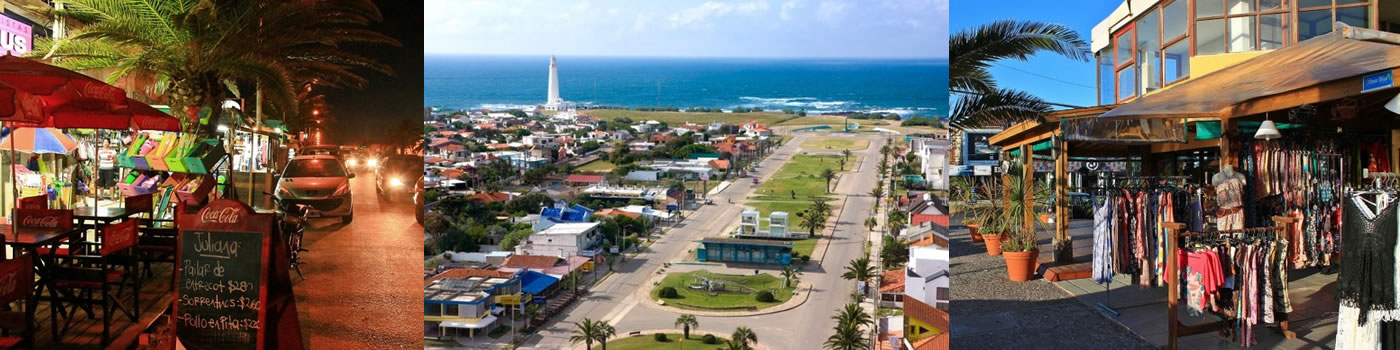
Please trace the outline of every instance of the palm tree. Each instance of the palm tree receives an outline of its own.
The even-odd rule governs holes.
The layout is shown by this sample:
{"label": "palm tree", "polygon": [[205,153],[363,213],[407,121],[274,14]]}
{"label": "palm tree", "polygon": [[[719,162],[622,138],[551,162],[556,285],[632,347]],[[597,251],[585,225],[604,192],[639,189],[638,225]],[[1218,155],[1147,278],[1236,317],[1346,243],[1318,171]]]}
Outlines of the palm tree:
{"label": "palm tree", "polygon": [[875,324],[870,315],[865,312],[861,305],[854,303],[848,303],[831,318],[838,321],[838,325],[849,326],[869,326]]}
{"label": "palm tree", "polygon": [[821,176],[826,182],[826,193],[830,193],[831,189],[830,188],[830,182],[836,178],[836,174],[831,168],[827,168],[822,171]]}
{"label": "palm tree", "polygon": [[581,322],[575,322],[575,328],[569,338],[571,343],[576,344],[579,342],[584,342],[587,349],[592,349],[592,342],[598,338],[598,335],[603,331],[602,327],[606,322],[596,321],[586,318]]}
{"label": "palm tree", "polygon": [[871,279],[875,277],[877,273],[876,268],[868,257],[861,257],[856,259],[851,260],[845,268],[845,272],[841,276],[846,279],[857,281],[867,282]]}
{"label": "palm tree", "polygon": [[878,220],[874,217],[872,216],[867,218],[865,221],[865,225],[867,229],[867,231],[873,231],[874,227],[878,226]]}
{"label": "palm tree", "polygon": [[958,129],[980,126],[1006,125],[1024,120],[1035,119],[1050,111],[1050,105],[1037,97],[1019,91],[998,88],[988,69],[993,63],[1005,59],[1024,60],[1038,52],[1048,51],[1079,61],[1087,61],[1091,56],[1086,42],[1073,30],[1063,25],[1029,21],[1001,20],[975,28],[958,32],[952,35],[949,42],[950,64],[950,89],[963,95],[956,101],[950,116],[950,127]]}
{"label": "palm tree", "polygon": [[616,335],[616,329],[611,325],[604,321],[600,321],[600,328],[596,336],[601,345],[601,350],[605,350],[608,348],[606,346],[608,338]]}
{"label": "palm tree", "polygon": [[[368,24],[384,20],[378,9],[370,0],[338,1],[249,1],[215,2],[196,0],[151,1],[137,0],[68,0],[63,9],[48,9],[46,14],[77,24],[66,37],[55,39],[43,38],[35,43],[32,55],[52,59],[54,64],[74,70],[111,69],[106,81],[113,82],[132,75],[155,82],[154,93],[166,95],[176,115],[194,115],[201,106],[218,113],[226,92],[239,84],[258,84],[272,109],[291,115],[296,115],[298,88],[307,83],[329,87],[363,87],[368,81],[351,70],[368,69],[390,74],[388,66],[340,49],[346,44],[359,43],[399,45],[396,40],[366,28]],[[209,122],[206,132],[213,133],[217,123]],[[198,130],[197,123],[189,123],[187,130]]]}
{"label": "palm tree", "polygon": [[675,324],[677,326],[683,327],[683,334],[684,338],[689,339],[689,333],[692,327],[698,328],[698,321],[694,315],[688,314],[683,314],[676,319]]}
{"label": "palm tree", "polygon": [[824,229],[827,216],[823,213],[811,209],[798,213],[798,217],[802,220],[799,223],[799,227],[809,230],[809,235],[815,236],[815,231],[819,229]]}
{"label": "palm tree", "polygon": [[846,149],[842,151],[843,159],[848,159],[852,154],[852,152],[848,149]]}
{"label": "palm tree", "polygon": [[836,328],[836,333],[832,334],[823,344],[824,349],[831,350],[861,350],[869,348],[869,341],[863,336],[858,328],[847,325],[838,325]]}
{"label": "palm tree", "polygon": [[801,271],[791,266],[784,266],[781,275],[784,279],[784,287],[794,287],[797,283],[801,274]]}
{"label": "palm tree", "polygon": [[531,303],[524,308],[523,313],[527,327],[529,326],[534,318],[539,312],[539,304]]}
{"label": "palm tree", "polygon": [[824,215],[831,213],[831,206],[827,203],[825,199],[821,198],[813,198],[813,202],[810,208],[823,214]]}
{"label": "palm tree", "polygon": [[731,339],[731,343],[739,343],[743,349],[750,349],[749,343],[757,344],[757,336],[750,328],[741,326],[733,332]]}

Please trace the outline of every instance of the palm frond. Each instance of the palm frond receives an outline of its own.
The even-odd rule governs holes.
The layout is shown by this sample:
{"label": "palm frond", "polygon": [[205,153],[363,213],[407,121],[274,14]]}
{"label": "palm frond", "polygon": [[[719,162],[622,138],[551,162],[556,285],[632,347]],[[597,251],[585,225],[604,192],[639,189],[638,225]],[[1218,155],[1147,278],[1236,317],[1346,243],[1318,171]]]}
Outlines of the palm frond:
{"label": "palm frond", "polygon": [[981,127],[1002,127],[1026,120],[1037,120],[1052,110],[1051,106],[1040,98],[1025,92],[1006,89],[999,89],[987,93],[971,94],[964,94],[957,100],[950,115],[949,126],[955,129],[961,129]]}
{"label": "palm frond", "polygon": [[1035,53],[1047,51],[1080,61],[1088,61],[1092,56],[1085,41],[1072,29],[1061,24],[1030,21],[1000,20],[971,29],[960,31],[952,35],[949,40],[950,68],[950,89],[974,89],[978,91],[988,91],[997,87],[986,70],[993,62],[1004,59],[1025,60]]}

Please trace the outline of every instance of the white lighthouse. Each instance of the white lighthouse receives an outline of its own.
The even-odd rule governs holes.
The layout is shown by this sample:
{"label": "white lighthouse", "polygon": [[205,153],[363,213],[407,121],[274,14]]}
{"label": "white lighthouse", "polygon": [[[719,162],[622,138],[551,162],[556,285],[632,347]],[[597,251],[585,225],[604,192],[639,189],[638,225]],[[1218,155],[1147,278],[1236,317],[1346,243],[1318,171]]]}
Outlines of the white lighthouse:
{"label": "white lighthouse", "polygon": [[548,95],[544,109],[551,111],[561,111],[574,108],[574,104],[564,101],[560,96],[559,91],[557,65],[555,57],[551,56],[549,65],[548,88]]}

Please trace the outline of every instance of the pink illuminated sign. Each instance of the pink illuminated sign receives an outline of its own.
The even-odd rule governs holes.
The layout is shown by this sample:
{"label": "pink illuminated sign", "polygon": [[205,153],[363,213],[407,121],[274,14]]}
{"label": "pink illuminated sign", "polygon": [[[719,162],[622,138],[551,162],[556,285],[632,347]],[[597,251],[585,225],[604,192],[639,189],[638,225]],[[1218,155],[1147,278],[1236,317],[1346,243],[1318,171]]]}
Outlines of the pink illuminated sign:
{"label": "pink illuminated sign", "polygon": [[8,54],[18,56],[25,54],[31,51],[32,47],[32,29],[29,25],[14,19],[0,15],[0,54]]}

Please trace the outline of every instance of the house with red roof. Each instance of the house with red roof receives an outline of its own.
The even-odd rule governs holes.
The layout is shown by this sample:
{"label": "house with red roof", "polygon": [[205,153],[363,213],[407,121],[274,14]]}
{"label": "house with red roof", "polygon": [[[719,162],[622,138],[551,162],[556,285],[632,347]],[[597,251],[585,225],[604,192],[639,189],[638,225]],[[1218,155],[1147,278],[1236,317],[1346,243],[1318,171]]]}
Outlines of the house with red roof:
{"label": "house with red roof", "polygon": [[593,185],[604,181],[604,175],[570,174],[565,180],[565,182],[571,185]]}
{"label": "house with red roof", "polygon": [[514,197],[509,193],[503,192],[478,192],[468,196],[465,198],[470,201],[477,201],[483,204],[502,202],[507,202]]}

